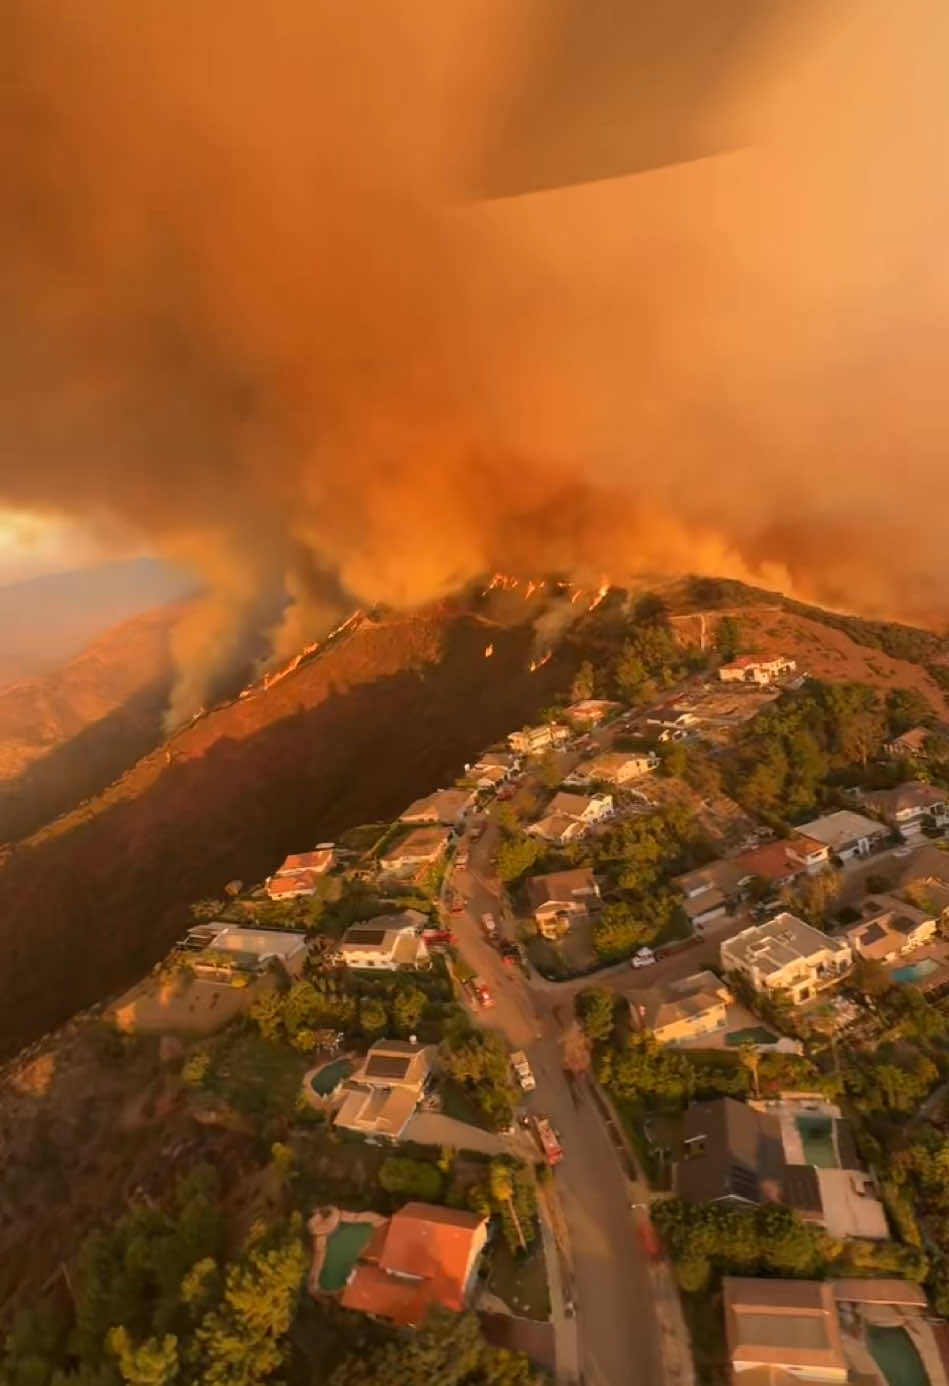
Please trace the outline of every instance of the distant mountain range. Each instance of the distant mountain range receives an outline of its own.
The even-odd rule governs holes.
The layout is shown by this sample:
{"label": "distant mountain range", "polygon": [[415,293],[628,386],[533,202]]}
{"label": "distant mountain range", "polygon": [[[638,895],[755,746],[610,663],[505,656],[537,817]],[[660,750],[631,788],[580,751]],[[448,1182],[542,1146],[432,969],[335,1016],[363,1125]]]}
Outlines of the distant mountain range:
{"label": "distant mountain range", "polygon": [[0,587],[0,689],[16,681],[55,669],[102,633],[134,615],[185,597],[194,587],[193,581],[155,558],[140,557],[28,579]]}

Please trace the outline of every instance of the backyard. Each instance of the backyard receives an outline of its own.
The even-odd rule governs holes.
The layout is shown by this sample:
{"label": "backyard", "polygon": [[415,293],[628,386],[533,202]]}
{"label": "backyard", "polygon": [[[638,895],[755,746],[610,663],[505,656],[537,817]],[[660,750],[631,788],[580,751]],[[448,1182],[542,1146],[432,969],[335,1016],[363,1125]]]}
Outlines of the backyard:
{"label": "backyard", "polygon": [[503,1301],[516,1315],[537,1320],[548,1320],[550,1309],[545,1260],[540,1239],[536,1241],[530,1253],[525,1256],[513,1253],[502,1238],[497,1238],[494,1244],[486,1286],[487,1290]]}

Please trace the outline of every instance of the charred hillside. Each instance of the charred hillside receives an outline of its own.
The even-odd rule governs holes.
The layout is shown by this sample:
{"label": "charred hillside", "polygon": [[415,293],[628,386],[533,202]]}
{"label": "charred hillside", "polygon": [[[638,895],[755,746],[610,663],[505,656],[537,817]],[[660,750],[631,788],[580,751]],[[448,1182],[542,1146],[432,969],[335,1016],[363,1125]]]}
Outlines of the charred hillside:
{"label": "charred hillside", "polygon": [[526,607],[517,625],[486,624],[484,616],[447,609],[365,624],[270,688],[205,716],[139,762],[117,787],[11,850],[0,876],[0,936],[6,961],[0,977],[0,1052],[9,1053],[79,1009],[126,986],[161,957],[188,921],[188,902],[219,891],[228,879],[260,880],[288,850],[304,848],[353,824],[393,816],[413,797],[452,779],[476,750],[537,714],[569,678],[581,655],[578,643],[568,642],[535,674],[529,668],[535,633]]}

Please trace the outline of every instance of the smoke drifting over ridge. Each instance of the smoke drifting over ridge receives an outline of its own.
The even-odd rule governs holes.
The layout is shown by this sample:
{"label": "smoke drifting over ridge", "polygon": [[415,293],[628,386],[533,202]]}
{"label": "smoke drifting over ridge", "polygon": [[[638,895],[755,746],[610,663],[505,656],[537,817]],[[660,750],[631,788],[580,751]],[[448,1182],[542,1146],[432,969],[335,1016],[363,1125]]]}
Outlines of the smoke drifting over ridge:
{"label": "smoke drifting over ridge", "polygon": [[867,0],[826,11],[824,24],[793,36],[794,63],[780,64],[781,36],[708,118],[748,130],[749,146],[718,158],[626,179],[481,205],[465,195],[469,158],[524,54],[514,1],[283,3],[279,6],[112,0],[10,0],[0,110],[0,199],[6,332],[0,351],[0,504],[127,532],[202,575],[210,593],[177,634],[182,675],[171,716],[186,716],[255,638],[288,654],[356,602],[418,603],[486,570],[624,575],[638,570],[734,573],[852,609],[940,620],[947,610],[949,482],[945,396],[949,99],[943,94],[949,20],[938,0]]}

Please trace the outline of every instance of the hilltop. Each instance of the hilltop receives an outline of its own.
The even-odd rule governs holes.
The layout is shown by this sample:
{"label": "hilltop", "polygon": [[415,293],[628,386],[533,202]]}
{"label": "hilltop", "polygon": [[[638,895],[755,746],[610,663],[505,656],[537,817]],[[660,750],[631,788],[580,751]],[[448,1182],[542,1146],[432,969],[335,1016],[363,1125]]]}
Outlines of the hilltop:
{"label": "hilltop", "polygon": [[[492,594],[491,605],[473,597],[415,612],[361,617],[336,640],[278,680],[209,712],[137,761],[115,785],[9,849],[0,877],[0,931],[7,961],[0,987],[0,1052],[11,1052],[83,1007],[124,987],[161,957],[187,921],[190,901],[218,892],[229,879],[260,880],[282,856],[362,822],[385,820],[432,785],[450,783],[478,749],[539,714],[568,683],[580,660],[615,651],[628,615],[625,595],[617,591],[579,621],[550,623],[550,597],[536,591],[525,601],[522,589]],[[709,631],[724,612],[739,609],[749,643],[764,651],[783,650],[814,676],[863,681],[881,688],[915,687],[941,717],[947,710],[938,680],[947,642],[926,632],[822,612],[740,584],[691,579],[662,586],[681,640],[698,642],[703,616]],[[112,774],[139,734],[149,736],[148,717],[113,744]],[[533,673],[540,633],[552,626],[559,630],[551,658]],[[161,617],[156,617],[149,638],[161,641]],[[82,738],[58,752],[63,764]],[[147,706],[155,717],[157,683]]]}

